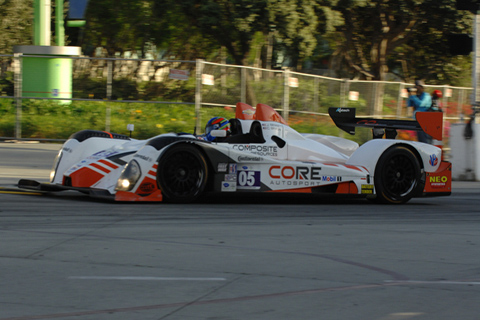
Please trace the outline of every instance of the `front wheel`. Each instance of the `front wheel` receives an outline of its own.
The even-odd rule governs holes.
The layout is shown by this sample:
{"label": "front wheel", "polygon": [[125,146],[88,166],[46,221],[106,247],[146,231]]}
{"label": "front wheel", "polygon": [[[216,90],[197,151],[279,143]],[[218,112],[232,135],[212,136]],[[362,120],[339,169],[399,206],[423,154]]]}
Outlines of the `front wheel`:
{"label": "front wheel", "polygon": [[204,190],[206,185],[208,174],[208,167],[204,156],[201,151],[192,145],[182,145],[174,146],[168,149],[165,153],[160,156],[157,172],[157,181],[159,186],[166,201],[177,203],[187,203],[196,200]]}
{"label": "front wheel", "polygon": [[421,168],[418,160],[414,153],[409,149],[403,146],[394,146],[384,152],[378,161],[375,172],[374,182],[377,196],[375,201],[381,203],[388,203],[395,204],[404,203],[410,200],[416,193],[421,182]]}

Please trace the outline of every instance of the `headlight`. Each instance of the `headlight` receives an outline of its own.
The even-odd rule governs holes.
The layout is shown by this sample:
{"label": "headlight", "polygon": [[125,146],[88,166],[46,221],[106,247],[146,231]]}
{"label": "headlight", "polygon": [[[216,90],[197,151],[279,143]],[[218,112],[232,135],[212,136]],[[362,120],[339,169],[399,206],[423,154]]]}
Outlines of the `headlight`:
{"label": "headlight", "polygon": [[122,172],[117,182],[115,189],[117,191],[128,191],[132,190],[141,176],[141,170],[139,165],[137,161],[131,160],[126,166]]}

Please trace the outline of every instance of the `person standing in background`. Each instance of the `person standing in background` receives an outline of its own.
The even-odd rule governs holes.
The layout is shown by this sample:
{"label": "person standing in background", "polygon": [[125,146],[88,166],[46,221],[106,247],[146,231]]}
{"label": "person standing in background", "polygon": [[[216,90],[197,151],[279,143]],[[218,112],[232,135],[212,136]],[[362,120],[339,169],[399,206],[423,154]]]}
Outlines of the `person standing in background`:
{"label": "person standing in background", "polygon": [[[421,111],[419,112],[431,111],[430,109],[432,105],[432,98],[430,94],[426,92],[425,93],[424,82],[420,80],[415,80],[415,90],[409,90],[410,95],[407,101],[407,107],[413,107],[414,110],[413,115],[414,120],[416,112]],[[418,141],[431,144],[432,142],[432,137],[427,134],[422,130],[417,132],[417,137]]]}

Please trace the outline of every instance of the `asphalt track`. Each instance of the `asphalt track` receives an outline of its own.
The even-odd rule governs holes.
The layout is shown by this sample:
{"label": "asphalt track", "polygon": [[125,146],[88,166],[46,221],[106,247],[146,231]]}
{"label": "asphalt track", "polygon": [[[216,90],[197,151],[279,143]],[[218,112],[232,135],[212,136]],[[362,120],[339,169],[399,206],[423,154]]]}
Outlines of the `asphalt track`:
{"label": "asphalt track", "polygon": [[44,195],[18,192],[14,185],[20,177],[46,181],[58,145],[0,143],[0,320],[67,319],[93,320],[120,319],[176,319],[276,319],[379,319],[384,320],[423,319],[480,319],[480,184],[476,182],[454,182],[452,197],[415,199],[402,206],[373,205],[363,200],[301,197],[210,197],[197,204],[184,205],[162,204],[122,204],[94,200],[75,192]]}

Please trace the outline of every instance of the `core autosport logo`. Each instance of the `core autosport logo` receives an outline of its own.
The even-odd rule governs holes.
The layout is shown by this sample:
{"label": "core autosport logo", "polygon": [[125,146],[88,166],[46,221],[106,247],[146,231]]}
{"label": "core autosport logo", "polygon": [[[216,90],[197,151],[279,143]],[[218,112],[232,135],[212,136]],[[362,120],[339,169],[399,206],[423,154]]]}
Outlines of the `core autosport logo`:
{"label": "core autosport logo", "polygon": [[237,150],[243,152],[249,152],[262,156],[277,156],[278,148],[277,146],[254,145],[234,145],[232,149]]}
{"label": "core autosport logo", "polygon": [[317,180],[321,181],[323,179],[321,173],[321,167],[301,167],[283,166],[275,165],[270,167],[269,172],[269,176],[273,179],[284,179],[289,180],[293,179],[298,180]]}
{"label": "core autosport logo", "polygon": [[438,163],[438,157],[434,154],[430,155],[430,157],[429,162],[431,166],[436,166]]}
{"label": "core autosport logo", "polygon": [[274,165],[269,168],[268,173],[271,179],[270,185],[272,188],[293,187],[312,187],[342,181],[342,177],[336,176],[321,175],[322,167],[300,167],[286,166]]}

